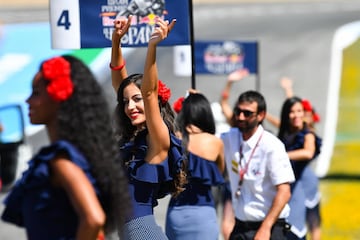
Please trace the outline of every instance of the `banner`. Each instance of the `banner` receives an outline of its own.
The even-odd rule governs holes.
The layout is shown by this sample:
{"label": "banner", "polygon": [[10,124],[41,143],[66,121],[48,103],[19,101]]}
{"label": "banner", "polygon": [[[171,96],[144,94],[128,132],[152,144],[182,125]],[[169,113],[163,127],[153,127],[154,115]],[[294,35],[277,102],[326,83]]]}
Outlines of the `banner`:
{"label": "banner", "polygon": [[195,41],[195,70],[197,74],[228,74],[236,70],[241,69],[247,69],[250,74],[258,74],[258,43],[256,42],[225,41]]}
{"label": "banner", "polygon": [[168,38],[160,43],[160,46],[164,46],[183,45],[190,44],[190,32],[189,9],[190,0],[100,0],[96,1],[90,0],[50,0],[50,20],[51,26],[52,48],[61,49],[96,48],[111,47],[111,38],[114,27],[113,21],[117,18],[126,18],[130,15],[133,15],[132,22],[128,33],[122,40],[122,47],[142,47],[147,46],[148,41],[155,25],[155,19],[157,16],[170,21],[174,19],[178,20]]}

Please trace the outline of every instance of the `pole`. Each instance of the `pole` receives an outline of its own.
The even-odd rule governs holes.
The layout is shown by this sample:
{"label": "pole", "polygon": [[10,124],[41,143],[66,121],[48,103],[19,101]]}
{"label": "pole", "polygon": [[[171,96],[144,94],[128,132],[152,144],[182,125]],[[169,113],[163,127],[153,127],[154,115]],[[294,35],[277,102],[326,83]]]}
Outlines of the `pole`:
{"label": "pole", "polygon": [[190,37],[191,55],[191,65],[192,63],[191,70],[191,88],[196,89],[196,82],[195,75],[196,77],[195,68],[195,57],[194,36],[193,17],[193,11],[192,0],[189,0],[189,21],[190,27],[189,25],[190,31]]}
{"label": "pole", "polygon": [[257,67],[256,72],[257,72],[256,79],[256,91],[260,92],[260,66],[259,68],[260,61],[259,59],[260,55],[259,50],[260,52],[259,48],[259,44],[257,41],[256,45],[257,53],[257,65],[256,69]]}

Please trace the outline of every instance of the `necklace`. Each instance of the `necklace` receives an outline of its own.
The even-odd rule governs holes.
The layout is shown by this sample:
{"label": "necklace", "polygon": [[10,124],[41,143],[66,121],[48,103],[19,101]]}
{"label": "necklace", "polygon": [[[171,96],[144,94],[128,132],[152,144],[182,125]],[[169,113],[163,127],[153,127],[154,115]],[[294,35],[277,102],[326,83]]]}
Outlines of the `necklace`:
{"label": "necklace", "polygon": [[[240,167],[239,172],[239,179],[238,186],[237,190],[235,194],[237,198],[239,198],[241,194],[241,188],[243,181],[245,175],[248,169],[250,162],[251,161],[255,151],[258,146],[261,139],[263,135],[264,131],[262,131],[262,132],[258,139],[254,148],[253,148],[248,160],[246,161],[245,157],[242,150],[242,144],[241,142],[239,150],[240,154],[239,167]],[[245,164],[243,168],[242,166],[242,159],[243,159]]]}

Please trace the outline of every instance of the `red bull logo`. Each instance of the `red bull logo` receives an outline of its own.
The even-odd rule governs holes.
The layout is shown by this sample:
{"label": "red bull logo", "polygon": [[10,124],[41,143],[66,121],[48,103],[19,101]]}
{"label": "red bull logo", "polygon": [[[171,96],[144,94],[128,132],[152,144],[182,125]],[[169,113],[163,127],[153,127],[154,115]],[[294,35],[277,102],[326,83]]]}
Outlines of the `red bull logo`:
{"label": "red bull logo", "polygon": [[134,0],[130,1],[126,0],[108,0],[106,5],[101,5],[101,13],[98,15],[102,18],[103,32],[105,38],[111,40],[112,33],[113,29],[114,20],[121,18],[128,18],[129,15],[133,15],[131,26],[127,35],[122,41],[129,44],[136,43],[144,43],[148,42],[151,33],[155,24],[155,21],[157,17],[164,19],[168,12],[165,8],[165,0]]}
{"label": "red bull logo", "polygon": [[227,72],[231,72],[243,68],[245,54],[244,53],[242,46],[234,42],[228,41],[221,44],[213,44],[208,46],[204,53],[204,61],[207,71],[217,74]]}

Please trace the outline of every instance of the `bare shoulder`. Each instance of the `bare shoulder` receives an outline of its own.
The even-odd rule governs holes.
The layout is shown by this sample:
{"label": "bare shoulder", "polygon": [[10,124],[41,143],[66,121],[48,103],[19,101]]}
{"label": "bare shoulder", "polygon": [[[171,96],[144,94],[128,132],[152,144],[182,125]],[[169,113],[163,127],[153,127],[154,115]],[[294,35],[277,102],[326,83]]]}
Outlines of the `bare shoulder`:
{"label": "bare shoulder", "polygon": [[219,154],[223,149],[223,144],[222,140],[218,137],[212,134],[206,133],[202,133],[200,134],[195,134],[190,136],[189,147],[189,151],[199,156],[209,160],[216,160]]}
{"label": "bare shoulder", "polygon": [[192,139],[199,143],[219,144],[222,144],[222,140],[220,138],[213,134],[207,133],[197,133],[199,134],[194,134],[190,135],[190,139]]}

